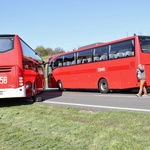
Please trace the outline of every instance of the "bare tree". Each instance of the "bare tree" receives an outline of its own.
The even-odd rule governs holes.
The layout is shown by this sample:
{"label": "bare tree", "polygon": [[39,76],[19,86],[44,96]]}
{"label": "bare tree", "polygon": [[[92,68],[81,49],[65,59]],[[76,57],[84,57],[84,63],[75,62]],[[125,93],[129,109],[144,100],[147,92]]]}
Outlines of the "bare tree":
{"label": "bare tree", "polygon": [[58,47],[54,49],[54,53],[57,54],[65,52],[62,48]]}

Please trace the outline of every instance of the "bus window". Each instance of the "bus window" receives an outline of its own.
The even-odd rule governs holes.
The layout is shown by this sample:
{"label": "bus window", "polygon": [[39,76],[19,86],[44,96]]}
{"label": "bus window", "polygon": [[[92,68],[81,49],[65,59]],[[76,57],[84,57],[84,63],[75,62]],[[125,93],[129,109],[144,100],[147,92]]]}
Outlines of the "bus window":
{"label": "bus window", "polygon": [[125,57],[134,56],[134,41],[132,40],[127,40],[129,41],[118,42],[120,43],[111,44],[109,48],[109,59],[113,59]]}
{"label": "bus window", "polygon": [[93,52],[91,48],[90,50],[80,51],[77,53],[77,64],[91,62],[92,60],[92,58]]}
{"label": "bus window", "polygon": [[142,51],[144,53],[150,53],[150,37],[139,37]]}
{"label": "bus window", "polygon": [[14,45],[14,38],[10,37],[0,37],[0,52],[3,52],[13,49]]}
{"label": "bus window", "polygon": [[94,49],[94,61],[105,60],[107,60],[107,46],[101,46],[103,47],[98,47]]}
{"label": "bus window", "polygon": [[59,57],[52,62],[52,69],[54,69],[58,67],[61,67],[63,62],[62,59],[63,61],[62,56]]}
{"label": "bus window", "polygon": [[68,65],[66,66],[73,65],[75,64],[75,54],[73,53],[71,54],[64,55],[64,59],[63,66],[65,66]]}
{"label": "bus window", "polygon": [[38,55],[37,54],[34,50],[32,50],[21,38],[20,40],[21,44],[24,57],[33,59],[38,62],[41,63],[42,63],[42,60],[40,56]]}

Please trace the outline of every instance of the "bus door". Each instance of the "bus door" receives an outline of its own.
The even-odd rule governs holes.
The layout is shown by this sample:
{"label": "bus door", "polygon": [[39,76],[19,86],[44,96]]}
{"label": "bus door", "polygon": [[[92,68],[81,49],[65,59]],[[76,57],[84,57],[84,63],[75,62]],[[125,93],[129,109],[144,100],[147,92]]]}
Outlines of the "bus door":
{"label": "bus door", "polygon": [[57,88],[57,85],[56,78],[58,74],[59,70],[60,69],[55,67],[53,62],[49,64],[47,68],[47,73],[48,77],[47,75],[48,83],[48,87],[51,88]]}
{"label": "bus door", "polygon": [[48,80],[48,87],[51,88],[52,86],[52,66],[49,64],[47,67],[47,72],[48,78],[47,76]]}

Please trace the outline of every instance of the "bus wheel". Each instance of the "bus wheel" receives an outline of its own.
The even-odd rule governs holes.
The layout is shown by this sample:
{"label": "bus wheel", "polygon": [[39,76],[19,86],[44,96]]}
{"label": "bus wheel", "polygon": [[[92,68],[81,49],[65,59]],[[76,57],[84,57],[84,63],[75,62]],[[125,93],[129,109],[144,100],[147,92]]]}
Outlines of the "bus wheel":
{"label": "bus wheel", "polygon": [[41,96],[37,96],[36,86],[35,82],[33,85],[32,92],[32,98],[33,102],[39,102],[43,101]]}
{"label": "bus wheel", "polygon": [[32,85],[32,99],[34,103],[36,100],[36,86],[34,82]]}
{"label": "bus wheel", "polygon": [[41,96],[34,95],[35,96],[32,96],[33,103],[34,102],[42,102],[43,100]]}
{"label": "bus wheel", "polygon": [[108,88],[108,84],[106,80],[107,79],[101,79],[99,82],[98,87],[100,92],[103,93],[108,93],[109,89]]}
{"label": "bus wheel", "polygon": [[65,90],[63,88],[62,82],[59,80],[57,84],[60,91],[61,91]]}
{"label": "bus wheel", "polygon": [[42,91],[40,92],[43,92],[45,88],[45,84],[43,80],[42,85]]}

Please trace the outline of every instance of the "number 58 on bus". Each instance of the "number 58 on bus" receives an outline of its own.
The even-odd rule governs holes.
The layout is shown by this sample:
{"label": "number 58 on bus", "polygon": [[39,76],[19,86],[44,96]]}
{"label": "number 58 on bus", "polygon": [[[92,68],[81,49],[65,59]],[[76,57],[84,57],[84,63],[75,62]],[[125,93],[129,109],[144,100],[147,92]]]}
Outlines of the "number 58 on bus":
{"label": "number 58 on bus", "polygon": [[7,77],[5,76],[0,76],[0,84],[7,84]]}

